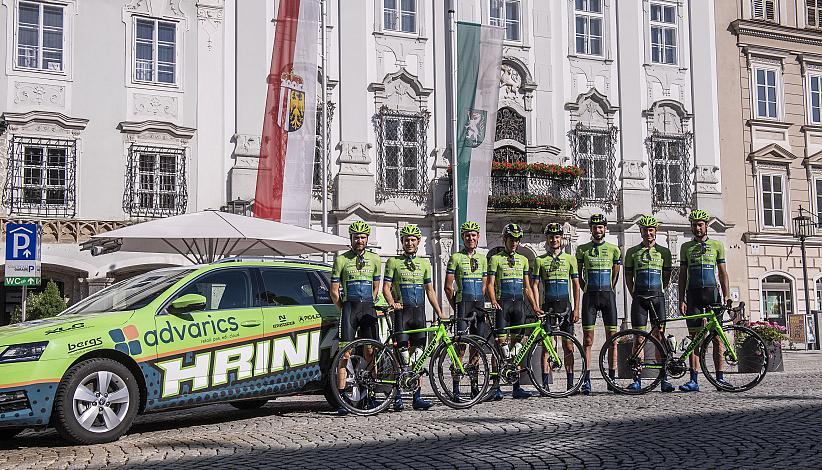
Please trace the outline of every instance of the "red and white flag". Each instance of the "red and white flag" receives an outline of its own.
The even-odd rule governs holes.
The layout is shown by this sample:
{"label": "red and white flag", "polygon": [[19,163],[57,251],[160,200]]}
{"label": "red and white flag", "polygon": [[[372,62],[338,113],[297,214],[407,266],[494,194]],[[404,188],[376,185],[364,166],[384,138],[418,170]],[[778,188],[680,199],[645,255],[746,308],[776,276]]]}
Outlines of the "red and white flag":
{"label": "red and white flag", "polygon": [[319,29],[319,0],[280,0],[270,72],[267,81],[268,85],[255,198],[253,209],[256,217],[307,227],[310,222],[310,207],[312,192],[314,155],[316,142],[316,113],[317,52]]}

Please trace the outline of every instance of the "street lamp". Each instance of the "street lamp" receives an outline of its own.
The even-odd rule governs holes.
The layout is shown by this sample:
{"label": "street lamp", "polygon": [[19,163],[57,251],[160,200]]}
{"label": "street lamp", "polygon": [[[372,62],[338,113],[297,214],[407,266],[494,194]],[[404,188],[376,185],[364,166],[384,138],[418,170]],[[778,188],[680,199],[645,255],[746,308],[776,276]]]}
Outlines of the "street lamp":
{"label": "street lamp", "polygon": [[[800,206],[798,216],[793,218],[793,236],[799,239],[801,248],[803,273],[803,280],[805,296],[805,305],[806,315],[811,315],[810,298],[808,280],[806,253],[806,248],[805,244],[806,238],[814,235],[816,225],[812,217],[804,214],[809,212]],[[814,318],[814,335],[816,339],[814,347],[819,350],[819,326]]]}

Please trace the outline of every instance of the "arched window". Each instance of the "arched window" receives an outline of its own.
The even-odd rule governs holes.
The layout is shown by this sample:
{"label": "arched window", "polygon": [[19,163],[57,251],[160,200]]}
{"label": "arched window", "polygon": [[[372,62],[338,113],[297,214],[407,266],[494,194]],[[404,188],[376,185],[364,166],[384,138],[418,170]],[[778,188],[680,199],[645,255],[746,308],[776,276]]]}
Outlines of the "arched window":
{"label": "arched window", "polygon": [[785,326],[788,314],[794,313],[792,280],[782,275],[774,274],[764,278],[762,282],[762,306],[761,308],[763,320],[776,322]]}

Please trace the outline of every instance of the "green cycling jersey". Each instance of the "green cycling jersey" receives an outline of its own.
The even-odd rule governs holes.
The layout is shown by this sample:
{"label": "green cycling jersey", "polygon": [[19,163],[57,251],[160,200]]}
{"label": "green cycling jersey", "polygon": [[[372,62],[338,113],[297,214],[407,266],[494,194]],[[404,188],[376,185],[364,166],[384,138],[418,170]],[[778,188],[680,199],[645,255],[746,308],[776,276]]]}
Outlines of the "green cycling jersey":
{"label": "green cycling jersey", "polygon": [[373,282],[381,279],[381,260],[379,256],[371,252],[366,251],[358,256],[352,249],[336,256],[332,270],[331,281],[340,283],[342,287],[341,301],[356,301],[373,302]]}
{"label": "green cycling jersey", "polygon": [[641,243],[628,249],[625,255],[625,266],[626,276],[632,277],[634,281],[634,290],[637,292],[654,292],[663,290],[663,273],[672,271],[672,255],[668,248],[655,244],[650,247],[647,247]]}
{"label": "green cycling jersey", "polygon": [[524,288],[523,279],[530,271],[528,258],[518,253],[509,253],[502,251],[490,257],[488,272],[488,276],[495,276],[495,292],[498,300],[504,300],[511,299],[520,300],[524,298]]}
{"label": "green cycling jersey", "polygon": [[718,265],[725,263],[725,252],[724,245],[720,242],[716,240],[706,238],[704,241],[693,239],[683,244],[680,250],[680,265],[687,268],[687,290],[718,287]]}
{"label": "green cycling jersey", "polygon": [[483,283],[488,271],[488,261],[485,256],[477,252],[470,255],[464,249],[451,255],[447,267],[447,274],[454,275],[457,287],[455,299],[456,302],[469,301],[484,301],[483,288]]}
{"label": "green cycling jersey", "polygon": [[592,242],[581,245],[577,248],[576,256],[582,279],[585,281],[585,292],[594,291],[609,291],[613,290],[612,283],[612,276],[613,266],[622,264],[621,251],[617,246],[607,242],[598,243]]}
{"label": "green cycling jersey", "polygon": [[391,258],[387,261],[383,281],[392,283],[392,294],[395,301],[406,306],[424,306],[424,285],[432,283],[432,266],[427,259],[412,256],[400,255]]}
{"label": "green cycling jersey", "polygon": [[570,299],[571,293],[570,285],[571,280],[579,277],[578,267],[576,258],[567,253],[563,252],[556,256],[551,253],[548,253],[535,259],[531,274],[532,280],[539,280],[543,283],[544,297],[546,301]]}

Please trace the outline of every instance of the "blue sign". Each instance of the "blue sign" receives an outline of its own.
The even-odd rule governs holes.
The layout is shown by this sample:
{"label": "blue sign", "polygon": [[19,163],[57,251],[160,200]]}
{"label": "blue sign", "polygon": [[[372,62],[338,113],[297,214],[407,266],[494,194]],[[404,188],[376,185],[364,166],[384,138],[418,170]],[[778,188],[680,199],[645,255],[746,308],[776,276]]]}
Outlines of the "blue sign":
{"label": "blue sign", "polygon": [[9,261],[34,261],[39,260],[38,244],[38,228],[37,224],[22,224],[8,223],[6,226],[6,246],[5,259]]}

